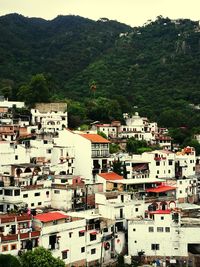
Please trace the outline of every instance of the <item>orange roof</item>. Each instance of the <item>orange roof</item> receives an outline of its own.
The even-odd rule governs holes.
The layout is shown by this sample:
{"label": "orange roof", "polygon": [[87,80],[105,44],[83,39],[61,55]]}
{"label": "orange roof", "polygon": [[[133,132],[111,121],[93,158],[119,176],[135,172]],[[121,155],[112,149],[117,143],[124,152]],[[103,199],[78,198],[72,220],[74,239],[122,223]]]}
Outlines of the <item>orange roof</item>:
{"label": "orange roof", "polygon": [[47,213],[39,214],[35,216],[34,215],[34,219],[36,219],[42,222],[48,222],[56,220],[64,219],[70,217],[59,212],[49,212]]}
{"label": "orange roof", "polygon": [[155,188],[152,188],[146,189],[146,192],[159,193],[170,191],[174,190],[177,188],[175,187],[162,185]]}
{"label": "orange roof", "polygon": [[121,176],[114,172],[111,172],[107,173],[103,173],[97,174],[106,180],[122,180],[123,178],[123,176]]}
{"label": "orange roof", "polygon": [[97,134],[80,134],[81,136],[89,140],[93,143],[110,143],[108,140]]}

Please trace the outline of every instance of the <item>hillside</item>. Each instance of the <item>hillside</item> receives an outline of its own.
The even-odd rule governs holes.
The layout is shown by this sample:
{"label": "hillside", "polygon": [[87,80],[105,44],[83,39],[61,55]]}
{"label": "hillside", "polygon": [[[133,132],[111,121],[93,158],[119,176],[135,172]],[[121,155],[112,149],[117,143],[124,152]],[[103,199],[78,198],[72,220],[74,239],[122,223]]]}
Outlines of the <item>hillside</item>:
{"label": "hillside", "polygon": [[[199,125],[200,113],[189,104],[200,104],[200,30],[198,22],[182,19],[174,21],[167,18],[158,17],[154,22],[149,21],[142,27],[132,28],[116,21],[111,21],[105,18],[98,21],[94,21],[77,16],[59,16],[53,20],[49,21],[37,18],[28,18],[15,14],[0,17],[0,34],[4,37],[0,39],[0,78],[1,88],[11,86],[11,97],[16,97],[20,86],[29,82],[32,76],[38,73],[43,73],[48,79],[51,86],[50,92],[53,98],[66,98],[78,101],[70,108],[82,119],[96,119],[105,121],[109,119],[119,119],[121,112],[138,110],[141,114],[158,121],[161,125],[169,127],[184,126],[193,127]],[[91,92],[91,84],[95,84],[96,90]],[[107,106],[106,99],[110,99]]]}

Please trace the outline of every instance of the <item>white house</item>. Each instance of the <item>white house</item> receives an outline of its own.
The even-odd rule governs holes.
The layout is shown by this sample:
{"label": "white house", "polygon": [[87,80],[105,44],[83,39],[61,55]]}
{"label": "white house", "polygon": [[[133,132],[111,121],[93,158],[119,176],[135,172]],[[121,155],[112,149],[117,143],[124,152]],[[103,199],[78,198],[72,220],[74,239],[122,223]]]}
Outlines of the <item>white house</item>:
{"label": "white house", "polygon": [[32,119],[31,123],[34,125],[38,125],[38,129],[44,132],[56,132],[63,129],[63,126],[65,129],[68,125],[68,118],[66,108],[67,110],[67,104],[65,103],[39,103],[41,104],[36,104],[35,108],[31,109]]}
{"label": "white house", "polygon": [[33,220],[33,225],[34,229],[41,231],[40,239],[39,240],[39,244],[45,248],[50,250],[54,257],[59,257],[63,260],[67,266],[70,264],[85,264],[86,258],[86,250],[85,233],[86,221],[82,218],[72,217],[62,212],[47,212],[49,213],[44,213],[36,215]]}

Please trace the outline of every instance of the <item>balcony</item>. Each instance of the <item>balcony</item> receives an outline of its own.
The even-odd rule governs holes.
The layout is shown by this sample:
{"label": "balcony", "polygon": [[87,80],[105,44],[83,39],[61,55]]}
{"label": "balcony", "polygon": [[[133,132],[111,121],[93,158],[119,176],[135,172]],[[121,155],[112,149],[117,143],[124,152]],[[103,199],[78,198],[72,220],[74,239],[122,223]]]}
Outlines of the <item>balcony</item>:
{"label": "balcony", "polygon": [[166,160],[166,157],[163,157],[157,156],[153,158],[155,159],[153,160],[157,161]]}
{"label": "balcony", "polygon": [[2,236],[1,237],[1,242],[15,241],[18,240],[18,235],[16,234],[10,234],[12,235]]}
{"label": "balcony", "polygon": [[30,221],[31,219],[31,215],[25,214],[17,217],[17,221]]}

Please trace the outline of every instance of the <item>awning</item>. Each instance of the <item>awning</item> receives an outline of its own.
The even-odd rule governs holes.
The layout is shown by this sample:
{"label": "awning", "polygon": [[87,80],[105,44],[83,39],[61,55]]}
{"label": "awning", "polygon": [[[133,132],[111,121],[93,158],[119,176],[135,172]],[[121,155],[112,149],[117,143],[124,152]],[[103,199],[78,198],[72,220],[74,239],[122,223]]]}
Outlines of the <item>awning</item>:
{"label": "awning", "polygon": [[70,250],[68,249],[64,250],[63,249],[62,254],[64,252],[68,252]]}
{"label": "awning", "polygon": [[97,233],[97,231],[94,231],[89,234],[93,235],[96,235]]}
{"label": "awning", "polygon": [[78,232],[82,233],[86,232],[86,230],[81,230]]}
{"label": "awning", "polygon": [[154,188],[150,188],[146,189],[146,192],[159,193],[170,191],[177,189],[175,188],[177,187],[167,186],[161,186]]}
{"label": "awning", "polygon": [[147,164],[143,163],[144,164],[138,164],[134,166],[133,166],[132,170],[133,168],[133,171],[138,171],[147,170],[148,168]]}

